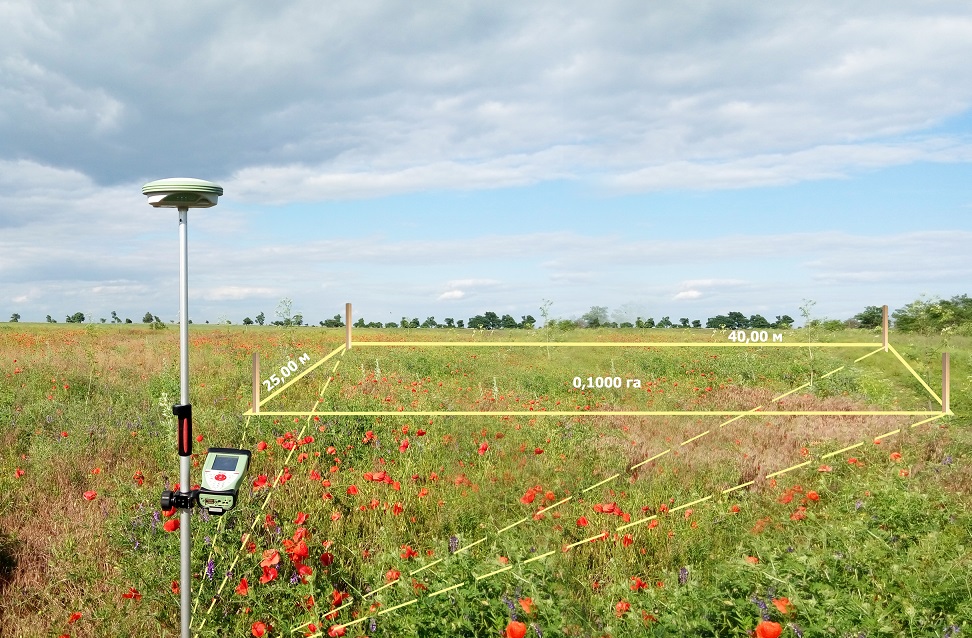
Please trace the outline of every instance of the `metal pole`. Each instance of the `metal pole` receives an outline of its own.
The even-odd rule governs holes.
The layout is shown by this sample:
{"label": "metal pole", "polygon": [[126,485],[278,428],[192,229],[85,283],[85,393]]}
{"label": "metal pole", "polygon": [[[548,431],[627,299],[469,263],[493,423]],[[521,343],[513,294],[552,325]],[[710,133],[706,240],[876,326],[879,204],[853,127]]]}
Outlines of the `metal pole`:
{"label": "metal pole", "polygon": [[942,410],[944,414],[950,414],[950,369],[949,352],[942,352]]}
{"label": "metal pole", "polygon": [[882,343],[884,352],[888,352],[889,348],[888,333],[888,306],[885,304],[882,308]]}
{"label": "metal pole", "polygon": [[[188,208],[179,208],[180,266],[180,405],[189,405],[188,346],[188,273],[187,224]],[[180,550],[181,570],[180,581],[181,625],[181,638],[190,638],[191,608],[191,579],[190,560],[191,554],[190,509],[186,508],[180,511]],[[190,456],[180,456],[180,493],[187,493],[191,490],[190,477]]]}
{"label": "metal pole", "polygon": [[260,365],[259,352],[255,351],[253,354],[252,363],[252,412],[255,414],[259,413],[260,409],[260,393],[261,389],[260,372]]}
{"label": "metal pole", "polygon": [[345,313],[346,335],[346,351],[351,349],[352,345],[352,307],[351,303],[346,303]]}

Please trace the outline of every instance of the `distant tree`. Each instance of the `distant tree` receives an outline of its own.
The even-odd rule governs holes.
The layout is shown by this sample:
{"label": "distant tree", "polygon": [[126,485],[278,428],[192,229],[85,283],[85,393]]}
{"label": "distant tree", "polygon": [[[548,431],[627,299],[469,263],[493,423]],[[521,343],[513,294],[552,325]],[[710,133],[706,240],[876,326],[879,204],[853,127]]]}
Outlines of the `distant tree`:
{"label": "distant tree", "polygon": [[621,328],[633,328],[634,326],[635,325],[630,322],[623,322],[619,324],[620,329]]}
{"label": "distant tree", "polygon": [[501,318],[494,312],[490,311],[482,315],[477,315],[469,320],[468,327],[475,329],[483,329],[492,330],[500,328],[502,324]]}
{"label": "distant tree", "polygon": [[274,314],[278,317],[280,323],[275,325],[291,326],[293,322],[292,309],[293,303],[290,298],[284,298],[280,300]]}
{"label": "distant tree", "polygon": [[861,328],[868,329],[872,329],[880,327],[883,321],[883,308],[871,305],[873,306],[868,306],[861,312],[853,317],[859,322]]}
{"label": "distant tree", "polygon": [[765,319],[762,315],[756,314],[749,317],[749,325],[748,327],[757,329],[766,328],[771,328],[772,326],[769,321]]}
{"label": "distant tree", "polygon": [[256,317],[255,319],[257,324],[262,326],[263,325],[264,325],[265,320],[265,316],[263,312],[261,311]]}
{"label": "distant tree", "polygon": [[336,314],[335,316],[320,323],[325,327],[329,327],[336,328],[344,327],[344,323],[342,318],[340,314]]}
{"label": "distant tree", "polygon": [[126,324],[132,324],[133,322],[130,318],[126,318],[125,321]]}
{"label": "distant tree", "polygon": [[608,322],[608,307],[592,306],[589,311],[583,314],[580,319],[585,327],[596,328]]}
{"label": "distant tree", "polygon": [[353,327],[358,328],[363,328],[367,327],[367,325],[363,318],[359,318],[353,325]]}
{"label": "distant tree", "polygon": [[670,328],[674,326],[669,317],[665,315],[658,323],[656,327],[659,328]]}
{"label": "distant tree", "polygon": [[116,311],[112,311],[111,314],[112,323],[122,323],[122,319],[118,316]]}
{"label": "distant tree", "polygon": [[418,318],[412,318],[409,322],[408,327],[411,328],[418,328],[420,325]]}
{"label": "distant tree", "polygon": [[57,321],[52,318],[51,315],[47,314],[46,319],[47,323],[57,323]]}
{"label": "distant tree", "polygon": [[701,321],[697,319],[692,321],[692,328],[702,328]]}
{"label": "distant tree", "polygon": [[250,317],[246,317],[242,320],[243,325],[253,325],[253,321]]}
{"label": "distant tree", "polygon": [[455,323],[454,318],[448,317],[444,319],[444,323],[445,327],[449,328],[453,328],[455,327]]}
{"label": "distant tree", "polygon": [[154,317],[152,313],[148,312],[146,312],[142,319],[143,324],[144,323],[152,323]]}
{"label": "distant tree", "polygon": [[514,329],[518,328],[518,324],[512,316],[508,314],[504,314],[500,320],[500,327],[504,329]]}
{"label": "distant tree", "polygon": [[531,329],[535,328],[536,320],[533,316],[528,314],[529,315],[521,316],[521,321],[518,327],[524,329]]}
{"label": "distant tree", "polygon": [[426,318],[426,320],[421,323],[421,328],[435,328],[439,325],[434,318],[431,316]]}
{"label": "distant tree", "polygon": [[304,325],[303,322],[303,318],[301,313],[298,313],[294,315],[292,319],[291,324],[296,326],[300,326]]}
{"label": "distant tree", "polygon": [[104,324],[105,323],[107,322],[107,319],[102,317],[101,319],[100,317],[100,323]]}
{"label": "distant tree", "polygon": [[653,318],[649,316],[643,323],[643,328],[649,329],[653,328],[657,325],[656,324]]}
{"label": "distant tree", "polygon": [[679,322],[680,327],[688,328],[690,324],[689,323],[689,319],[687,318],[681,318],[680,317]]}
{"label": "distant tree", "polygon": [[459,328],[464,328],[464,320],[460,319],[456,322],[456,327]]}
{"label": "distant tree", "polygon": [[10,322],[14,323],[15,322],[19,322],[21,315],[17,313],[13,313],[10,318]]}
{"label": "distant tree", "polygon": [[81,312],[77,312],[70,316],[66,317],[66,322],[71,323],[83,323],[85,319],[85,315]]}
{"label": "distant tree", "polygon": [[400,321],[400,324],[399,324],[401,328],[408,328],[409,326],[409,321],[407,317],[403,316]]}
{"label": "distant tree", "polygon": [[738,312],[730,312],[728,316],[733,323],[732,327],[737,329],[744,328],[750,328],[749,321],[742,313]]}
{"label": "distant tree", "polygon": [[843,321],[834,319],[823,321],[822,325],[823,329],[829,331],[833,332],[841,330],[845,327]]}
{"label": "distant tree", "polygon": [[795,321],[791,316],[785,314],[781,316],[776,316],[776,321],[769,327],[776,329],[790,329]]}
{"label": "distant tree", "polygon": [[387,322],[384,327],[387,328],[398,328],[399,324],[392,322]]}

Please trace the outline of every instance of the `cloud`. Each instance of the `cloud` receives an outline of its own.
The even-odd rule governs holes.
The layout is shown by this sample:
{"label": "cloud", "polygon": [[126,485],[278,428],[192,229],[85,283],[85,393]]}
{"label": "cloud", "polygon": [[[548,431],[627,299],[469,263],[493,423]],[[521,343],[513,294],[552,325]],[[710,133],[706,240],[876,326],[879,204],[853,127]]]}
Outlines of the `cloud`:
{"label": "cloud", "polygon": [[439,296],[437,300],[456,300],[461,299],[465,297],[465,293],[461,290],[452,290],[444,293]]}
{"label": "cloud", "polygon": [[173,174],[191,174],[226,182],[236,196],[264,203],[371,197],[429,189],[483,189],[563,179],[584,180],[622,191],[733,188],[826,178],[912,161],[968,161],[970,144],[959,136],[911,137],[969,110],[972,101],[972,10],[963,2],[889,6],[870,1],[847,6],[808,5],[795,9],[768,4],[704,5],[689,13],[677,5],[646,8],[624,1],[593,6],[579,0],[416,8],[385,0],[334,5],[324,12],[311,0],[271,8],[246,2],[220,8],[182,0],[166,4],[107,2],[77,12],[25,0],[3,4],[0,19],[7,27],[0,51],[0,160],[21,158],[82,173],[100,185],[121,185]]}
{"label": "cloud", "polygon": [[687,300],[700,298],[704,294],[700,291],[696,290],[687,290],[689,291],[678,292],[672,299],[679,300]]}

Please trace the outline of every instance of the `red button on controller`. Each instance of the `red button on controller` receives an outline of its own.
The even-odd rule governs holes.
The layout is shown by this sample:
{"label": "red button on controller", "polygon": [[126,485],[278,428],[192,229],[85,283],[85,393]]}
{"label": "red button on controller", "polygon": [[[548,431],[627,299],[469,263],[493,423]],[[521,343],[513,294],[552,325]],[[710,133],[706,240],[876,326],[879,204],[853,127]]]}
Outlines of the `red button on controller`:
{"label": "red button on controller", "polygon": [[216,475],[215,475],[214,479],[217,481],[224,481],[228,478],[227,477],[224,473],[220,473]]}

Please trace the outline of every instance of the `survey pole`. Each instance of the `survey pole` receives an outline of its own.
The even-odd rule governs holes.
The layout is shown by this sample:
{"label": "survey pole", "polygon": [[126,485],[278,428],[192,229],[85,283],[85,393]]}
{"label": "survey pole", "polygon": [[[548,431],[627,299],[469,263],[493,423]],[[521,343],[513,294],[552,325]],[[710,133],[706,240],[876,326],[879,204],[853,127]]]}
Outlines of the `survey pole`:
{"label": "survey pole", "polygon": [[[188,322],[188,267],[187,226],[188,208],[179,207],[180,264],[180,406],[190,406],[189,393]],[[180,551],[181,567],[180,572],[181,620],[182,638],[189,638],[189,629],[191,621],[191,570],[190,566],[191,546],[191,510],[183,507],[180,511]],[[191,491],[190,476],[191,455],[180,454],[180,493],[187,494]],[[187,448],[191,454],[191,439]],[[178,427],[183,428],[181,422]]]}

